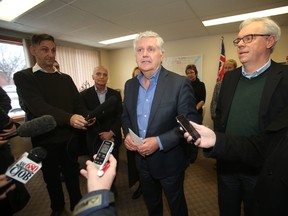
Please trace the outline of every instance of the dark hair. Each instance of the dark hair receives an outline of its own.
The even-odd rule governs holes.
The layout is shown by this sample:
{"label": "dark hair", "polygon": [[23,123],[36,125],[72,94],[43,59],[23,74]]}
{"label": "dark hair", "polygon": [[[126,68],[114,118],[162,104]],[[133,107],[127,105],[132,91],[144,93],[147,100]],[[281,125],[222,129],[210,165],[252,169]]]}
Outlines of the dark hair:
{"label": "dark hair", "polygon": [[187,64],[185,71],[186,76],[187,74],[187,70],[191,69],[191,70],[195,71],[196,77],[198,75],[198,71],[197,70],[196,65],[192,64],[188,65]]}
{"label": "dark hair", "polygon": [[133,70],[132,75],[132,79],[135,75],[134,74],[136,70],[140,70],[138,66],[136,66]]}
{"label": "dark hair", "polygon": [[46,34],[34,34],[31,39],[32,46],[37,45],[39,45],[42,41],[47,40],[51,41],[55,43],[54,38],[53,36]]}

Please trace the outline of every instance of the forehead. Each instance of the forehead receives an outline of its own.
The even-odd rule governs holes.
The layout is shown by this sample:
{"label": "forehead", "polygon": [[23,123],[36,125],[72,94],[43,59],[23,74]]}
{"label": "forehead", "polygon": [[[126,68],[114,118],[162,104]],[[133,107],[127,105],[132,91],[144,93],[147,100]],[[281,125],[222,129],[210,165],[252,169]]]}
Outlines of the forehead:
{"label": "forehead", "polygon": [[43,42],[42,40],[38,46],[39,47],[47,47],[52,48],[56,47],[56,45],[53,41],[47,40],[43,40]]}
{"label": "forehead", "polygon": [[241,29],[238,35],[240,37],[242,37],[248,34],[263,34],[264,32],[264,27],[263,22],[257,21],[258,22],[253,22],[246,26]]}
{"label": "forehead", "polygon": [[225,66],[230,67],[234,67],[234,64],[231,62],[225,62]]}
{"label": "forehead", "polygon": [[96,73],[103,73],[107,74],[107,71],[105,69],[101,68],[97,68],[95,72]]}
{"label": "forehead", "polygon": [[136,47],[152,46],[157,46],[157,42],[155,37],[144,37],[140,39],[136,42]]}

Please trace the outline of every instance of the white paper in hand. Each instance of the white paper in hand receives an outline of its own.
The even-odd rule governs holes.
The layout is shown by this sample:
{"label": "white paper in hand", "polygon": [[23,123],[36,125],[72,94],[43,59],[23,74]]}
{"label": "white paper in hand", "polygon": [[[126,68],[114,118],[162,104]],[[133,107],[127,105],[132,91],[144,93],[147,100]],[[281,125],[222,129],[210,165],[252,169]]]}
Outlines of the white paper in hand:
{"label": "white paper in hand", "polygon": [[130,135],[131,135],[132,139],[134,142],[134,143],[139,145],[143,144],[143,139],[138,136],[129,128],[128,127],[129,131]]}

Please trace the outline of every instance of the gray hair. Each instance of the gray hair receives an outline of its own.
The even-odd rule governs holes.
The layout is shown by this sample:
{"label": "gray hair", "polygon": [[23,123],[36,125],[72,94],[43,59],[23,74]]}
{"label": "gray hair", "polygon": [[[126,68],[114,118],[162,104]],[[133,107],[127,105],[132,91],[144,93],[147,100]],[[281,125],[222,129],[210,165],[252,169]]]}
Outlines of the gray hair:
{"label": "gray hair", "polygon": [[163,46],[164,42],[162,38],[155,32],[151,31],[147,31],[139,33],[139,35],[135,38],[133,44],[134,50],[136,53],[136,45],[139,40],[146,37],[152,37],[156,39],[156,43],[159,49],[161,54],[164,53],[164,49]]}
{"label": "gray hair", "polygon": [[272,53],[276,45],[276,44],[279,40],[281,36],[281,30],[279,26],[276,22],[271,19],[267,17],[257,17],[255,18],[250,18],[246,20],[245,20],[240,24],[239,29],[240,30],[244,27],[254,22],[262,22],[264,25],[264,34],[268,34],[276,36],[275,37],[275,42],[273,46],[271,48],[271,53]]}

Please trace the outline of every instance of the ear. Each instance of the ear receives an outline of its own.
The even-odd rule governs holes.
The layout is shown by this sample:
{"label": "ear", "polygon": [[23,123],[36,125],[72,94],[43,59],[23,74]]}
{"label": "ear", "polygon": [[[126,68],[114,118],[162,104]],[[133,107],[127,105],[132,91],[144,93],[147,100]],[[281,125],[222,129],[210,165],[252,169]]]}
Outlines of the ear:
{"label": "ear", "polygon": [[266,46],[269,50],[272,46],[273,48],[273,46],[275,43],[275,35],[273,35],[269,36],[269,38],[267,39],[267,43]]}
{"label": "ear", "polygon": [[92,79],[95,80],[94,77],[94,75],[92,75]]}
{"label": "ear", "polygon": [[33,46],[29,46],[31,47],[29,48],[32,55],[35,56],[35,48]]}

